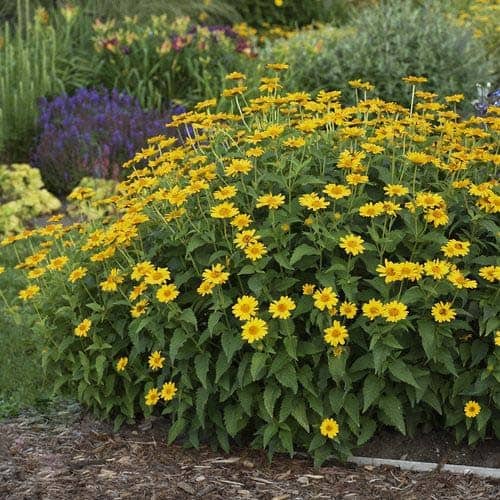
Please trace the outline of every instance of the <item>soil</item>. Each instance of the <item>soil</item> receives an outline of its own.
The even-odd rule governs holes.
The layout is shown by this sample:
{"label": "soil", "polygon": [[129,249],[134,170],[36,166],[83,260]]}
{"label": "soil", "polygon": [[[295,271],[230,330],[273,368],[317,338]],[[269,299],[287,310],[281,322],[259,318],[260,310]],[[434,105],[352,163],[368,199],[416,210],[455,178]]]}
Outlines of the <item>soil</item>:
{"label": "soil", "polygon": [[[263,453],[246,449],[233,451],[229,456],[203,447],[199,450],[187,450],[178,445],[166,446],[165,439],[167,424],[164,419],[149,420],[135,426],[127,426],[114,434],[108,424],[99,422],[75,405],[65,405],[47,415],[31,412],[0,422],[0,498],[8,500],[27,499],[65,500],[70,498],[87,499],[186,499],[202,497],[207,500],[218,499],[267,499],[272,500],[352,498],[415,499],[495,499],[500,498],[500,482],[471,476],[446,474],[441,472],[425,473],[409,472],[387,467],[360,467],[330,463],[316,470],[309,459],[276,456],[270,465]],[[397,440],[389,433],[383,433],[379,450],[391,446],[395,456],[410,446],[411,441]],[[440,452],[451,445],[445,440],[436,442],[432,436],[427,436],[429,444],[439,446]],[[423,444],[419,438],[418,449]],[[370,450],[365,446],[363,454]],[[432,457],[424,454],[421,458]]]}

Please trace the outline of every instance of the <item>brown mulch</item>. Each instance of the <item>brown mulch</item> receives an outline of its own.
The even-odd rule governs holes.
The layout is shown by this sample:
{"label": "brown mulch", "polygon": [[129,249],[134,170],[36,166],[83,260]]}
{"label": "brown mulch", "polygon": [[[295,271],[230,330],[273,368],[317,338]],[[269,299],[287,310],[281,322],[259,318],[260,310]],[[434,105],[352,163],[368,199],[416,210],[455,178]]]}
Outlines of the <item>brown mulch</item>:
{"label": "brown mulch", "polygon": [[350,498],[415,499],[500,498],[500,482],[481,478],[440,473],[419,473],[402,471],[398,469],[331,465],[316,470],[306,458],[275,457],[271,465],[262,453],[242,449],[227,456],[204,447],[200,450],[186,450],[177,445],[168,447],[165,443],[166,425],[162,419],[124,428],[115,434],[108,425],[97,421],[73,405],[45,415],[30,413],[0,422],[0,499],[22,499],[143,499],[272,499],[277,500]]}

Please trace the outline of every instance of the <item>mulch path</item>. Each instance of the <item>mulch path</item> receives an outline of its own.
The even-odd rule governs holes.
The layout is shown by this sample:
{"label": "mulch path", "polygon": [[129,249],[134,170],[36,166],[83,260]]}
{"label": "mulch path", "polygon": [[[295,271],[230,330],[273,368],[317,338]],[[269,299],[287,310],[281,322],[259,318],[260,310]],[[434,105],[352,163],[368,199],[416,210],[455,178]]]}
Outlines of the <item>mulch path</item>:
{"label": "mulch path", "polygon": [[266,499],[273,500],[350,498],[399,499],[455,499],[500,498],[500,482],[475,477],[437,473],[423,473],[407,472],[392,468],[359,467],[330,464],[319,469],[314,468],[308,459],[277,456],[270,465],[263,453],[247,450],[238,450],[227,456],[206,448],[199,450],[186,450],[177,445],[169,446],[165,444],[165,423],[162,419],[124,428],[117,433],[113,433],[108,425],[97,421],[73,404],[46,415],[30,412],[0,423],[0,498],[8,500],[21,499],[148,499]]}

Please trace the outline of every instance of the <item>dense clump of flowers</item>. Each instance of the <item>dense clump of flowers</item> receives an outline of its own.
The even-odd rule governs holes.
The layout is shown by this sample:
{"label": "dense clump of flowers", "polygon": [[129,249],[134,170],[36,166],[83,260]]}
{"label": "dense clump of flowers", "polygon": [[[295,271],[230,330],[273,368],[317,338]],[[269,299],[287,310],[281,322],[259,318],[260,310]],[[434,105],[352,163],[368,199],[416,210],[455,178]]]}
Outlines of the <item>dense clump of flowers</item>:
{"label": "dense clump of flowers", "polygon": [[122,163],[133,156],[136,151],[145,145],[148,137],[165,132],[165,125],[174,114],[186,111],[180,106],[175,106],[167,112],[145,111],[134,97],[115,91],[81,88],[72,96],[62,95],[50,100],[41,98],[39,124],[40,133],[33,156],[33,164],[41,170],[44,181],[52,192],[65,195],[86,176],[108,179],[118,179],[120,175],[120,167]]}
{"label": "dense clump of flowers", "polygon": [[[424,91],[415,89],[427,80],[419,76],[404,77],[412,103],[411,107],[366,97],[355,106],[343,107],[337,91],[310,94],[282,91],[279,74],[287,65],[270,65],[273,74],[263,80],[259,97],[249,98],[241,84],[244,74],[229,75],[225,96],[232,95],[233,112],[215,112],[216,99],[200,103],[194,111],[174,117],[172,125],[190,131],[185,142],[157,135],[124,166],[130,173],[107,201],[114,216],[71,226],[55,224],[2,241],[5,246],[30,237],[40,245],[18,267],[26,270],[26,283],[19,300],[34,301],[43,318],[35,329],[48,341],[43,363],[56,375],[56,382],[104,417],[114,417],[117,425],[140,414],[171,414],[170,443],[182,433],[194,447],[204,438],[213,438],[227,451],[230,438],[251,435],[252,445],[274,451],[308,450],[319,464],[333,453],[341,456],[370,439],[380,425],[391,425],[404,434],[432,424],[453,428],[458,440],[467,436],[470,444],[490,434],[499,437],[500,393],[498,223],[499,201],[498,108],[488,116],[460,119],[449,96],[429,102]],[[368,93],[372,84],[354,80],[351,85]]]}

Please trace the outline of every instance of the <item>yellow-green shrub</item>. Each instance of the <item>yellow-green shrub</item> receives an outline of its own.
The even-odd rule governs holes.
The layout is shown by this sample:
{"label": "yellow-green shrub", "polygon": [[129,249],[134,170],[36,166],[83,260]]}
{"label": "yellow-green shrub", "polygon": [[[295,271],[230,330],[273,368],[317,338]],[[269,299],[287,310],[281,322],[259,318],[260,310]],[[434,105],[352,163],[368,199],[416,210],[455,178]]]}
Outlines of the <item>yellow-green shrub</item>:
{"label": "yellow-green shrub", "polygon": [[[500,435],[500,341],[498,313],[497,215],[499,207],[496,142],[499,123],[496,116],[463,120],[452,110],[459,96],[436,100],[421,92],[416,98],[410,77],[407,91],[414,96],[412,110],[376,99],[364,99],[355,107],[342,107],[335,92],[310,95],[280,92],[278,77],[274,73],[261,85],[261,96],[247,103],[237,75],[230,75],[236,85],[224,93],[235,114],[212,112],[216,100],[200,103],[195,111],[176,118],[176,126],[185,125],[193,136],[183,145],[157,136],[125,166],[132,170],[111,201],[120,213],[110,222],[65,227],[57,224],[34,232],[47,241],[19,266],[26,269],[29,283],[20,293],[21,300],[34,300],[41,317],[37,330],[47,341],[43,359],[58,389],[68,391],[103,417],[114,417],[116,425],[150,413],[171,415],[170,443],[183,433],[194,447],[204,438],[213,438],[226,450],[232,438],[275,452],[307,449],[318,464],[330,455],[346,456],[352,448],[367,441],[382,424],[413,434],[425,426],[448,427],[471,443],[492,434]],[[247,294],[247,313],[257,319],[240,321],[245,316],[235,304]],[[6,239],[5,246],[34,233]],[[369,84],[352,82],[361,91]]]}
{"label": "yellow-green shrub", "polygon": [[33,168],[26,164],[14,164],[9,166],[0,164],[0,234],[9,234],[19,232],[23,229],[24,224],[35,217],[58,210],[61,206],[60,201],[45,189],[38,169]]}

